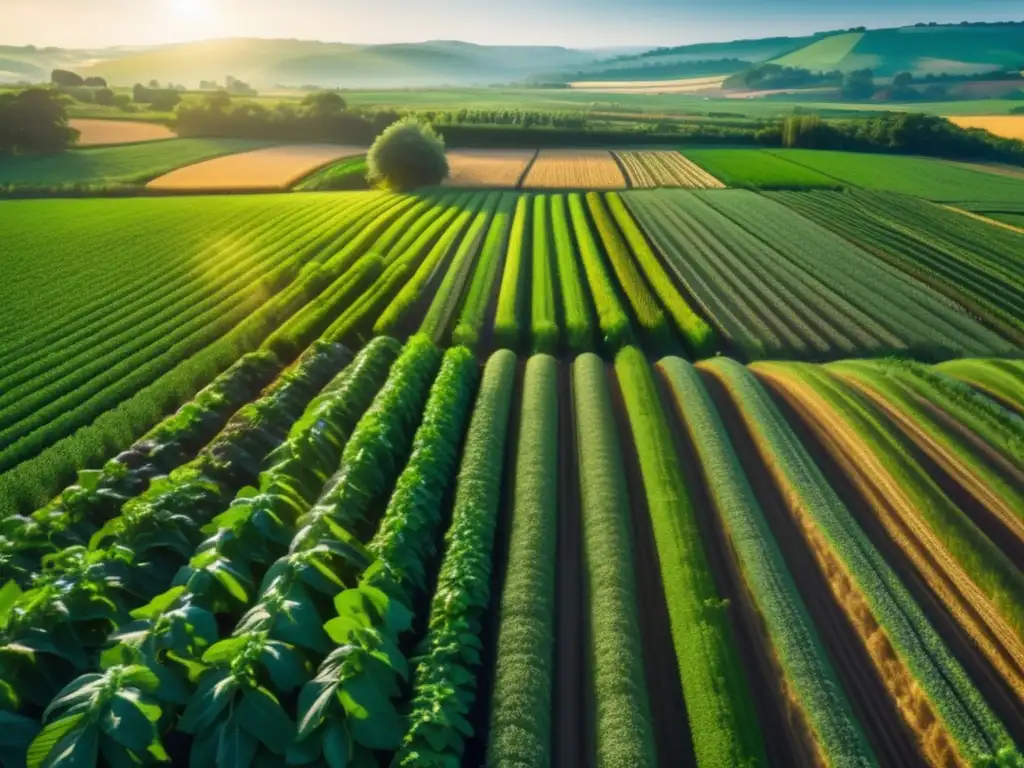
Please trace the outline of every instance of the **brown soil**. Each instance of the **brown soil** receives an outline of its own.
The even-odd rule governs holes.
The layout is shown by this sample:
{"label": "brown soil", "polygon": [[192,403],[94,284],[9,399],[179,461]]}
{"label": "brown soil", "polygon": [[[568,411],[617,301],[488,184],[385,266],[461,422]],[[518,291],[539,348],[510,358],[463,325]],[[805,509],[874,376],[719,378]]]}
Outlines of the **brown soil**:
{"label": "brown soil", "polygon": [[658,555],[636,448],[622,396],[613,368],[609,365],[608,376],[624,460],[631,511],[631,534],[633,543],[639,616],[645,666],[645,679],[650,700],[655,742],[660,765],[676,768],[696,768],[696,762],[677,660],[674,647]]}
{"label": "brown soil", "polygon": [[[914,443],[915,457],[944,492],[998,546],[1015,562],[1024,564],[1024,522],[1001,496],[963,465],[956,456],[939,444],[911,418],[893,405],[881,394],[857,380],[838,375],[843,380],[868,396],[879,408]],[[1024,488],[1024,474],[1005,461],[999,454],[944,412],[921,398],[917,398],[920,404],[947,428],[969,442],[983,460],[989,464],[1009,482]]]}
{"label": "brown soil", "polygon": [[684,473],[686,485],[698,514],[698,522],[718,593],[738,610],[729,612],[730,626],[738,647],[742,665],[750,688],[770,765],[781,766],[816,765],[821,764],[814,755],[813,740],[804,725],[802,713],[794,713],[783,690],[784,683],[756,605],[738,570],[736,558],[711,499],[696,451],[678,413],[680,406],[660,375],[656,375],[664,413],[667,415],[680,466]]}
{"label": "brown soil", "polygon": [[[821,640],[838,678],[877,758],[882,765],[916,766],[926,764],[917,748],[915,734],[906,726],[874,660],[870,643],[860,635],[859,614],[850,612],[850,592],[838,592],[832,587],[836,571],[824,556],[814,525],[796,510],[791,510],[783,491],[776,486],[770,469],[758,452],[754,439],[725,389],[711,373],[701,371],[704,382],[713,398],[744,470],[778,543],[806,607],[813,618]],[[860,638],[861,642],[851,642],[851,638]],[[871,615],[861,606],[863,614]]]}
{"label": "brown soil", "polygon": [[[868,450],[847,433],[842,423],[811,389],[795,381],[782,381],[772,375],[767,380],[794,408],[816,433],[833,458],[870,506],[891,537],[1012,688],[1020,692],[1021,670],[1020,657],[1014,648],[1017,641],[1012,631],[920,517],[915,506],[903,493],[901,488]],[[899,669],[886,639],[878,663],[888,670],[890,688],[901,701],[901,709],[929,747],[935,750],[945,743],[944,752],[954,749],[954,745],[907,670]],[[923,709],[929,710],[928,717],[922,718]]]}
{"label": "brown soil", "polygon": [[865,496],[853,477],[849,476],[840,461],[830,454],[828,443],[819,430],[814,429],[808,415],[794,406],[794,400],[769,385],[768,390],[796,435],[814,458],[817,465],[887,563],[894,571],[953,655],[977,687],[988,704],[1018,743],[1024,742],[1024,703],[1018,698],[980,650],[974,639],[946,609],[940,598],[931,588],[887,530],[881,519],[876,515],[870,499]]}
{"label": "brown soil", "polygon": [[592,695],[583,695],[590,677],[586,669],[587,617],[582,566],[582,532],[575,413],[572,392],[571,363],[559,362],[559,455],[558,521],[555,646],[556,675],[553,694],[552,755],[554,765],[587,768],[593,764],[592,737],[590,733],[594,719]]}

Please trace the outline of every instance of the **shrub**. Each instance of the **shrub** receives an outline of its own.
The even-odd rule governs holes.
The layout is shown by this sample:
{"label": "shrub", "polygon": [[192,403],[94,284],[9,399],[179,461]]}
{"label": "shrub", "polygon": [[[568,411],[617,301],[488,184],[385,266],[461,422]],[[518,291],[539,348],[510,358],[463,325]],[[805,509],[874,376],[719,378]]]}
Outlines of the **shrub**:
{"label": "shrub", "polygon": [[395,191],[407,191],[417,187],[440,184],[449,174],[443,139],[429,126],[412,119],[406,119],[394,124],[383,131],[371,147],[368,156],[369,180]]}

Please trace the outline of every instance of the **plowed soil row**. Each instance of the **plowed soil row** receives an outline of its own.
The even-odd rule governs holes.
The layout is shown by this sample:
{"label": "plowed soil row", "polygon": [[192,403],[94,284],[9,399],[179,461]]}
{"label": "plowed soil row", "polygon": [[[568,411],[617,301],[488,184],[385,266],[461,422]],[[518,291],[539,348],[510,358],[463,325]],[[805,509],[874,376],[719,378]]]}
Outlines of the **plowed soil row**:
{"label": "plowed soil row", "polygon": [[814,621],[829,659],[873,750],[882,765],[916,766],[926,764],[915,746],[915,736],[905,725],[878,672],[864,641],[857,642],[858,630],[829,586],[829,576],[822,567],[758,452],[754,439],[728,394],[714,376],[702,371],[702,378],[722,418],[731,441],[794,578],[802,599]]}
{"label": "plowed soil row", "polygon": [[613,368],[608,366],[608,376],[626,470],[627,487],[631,506],[631,531],[636,571],[636,584],[646,683],[650,702],[659,765],[677,768],[697,768],[672,636],[666,599],[652,525],[636,448],[621,391]]}
{"label": "plowed soil row", "polygon": [[814,425],[814,421],[795,399],[769,384],[768,389],[793,431],[814,458],[817,465],[886,562],[894,571],[953,655],[977,687],[989,705],[1018,743],[1024,743],[1024,705],[989,662],[965,628],[947,611],[940,598],[930,587],[897,543],[890,535],[874,510],[872,503],[841,462],[830,453],[827,439]]}

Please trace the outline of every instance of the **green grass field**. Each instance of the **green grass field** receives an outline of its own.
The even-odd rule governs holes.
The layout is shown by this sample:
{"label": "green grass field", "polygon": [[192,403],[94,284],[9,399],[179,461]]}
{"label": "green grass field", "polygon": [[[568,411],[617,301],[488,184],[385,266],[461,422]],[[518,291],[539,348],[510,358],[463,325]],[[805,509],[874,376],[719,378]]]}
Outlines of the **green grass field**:
{"label": "green grass field", "polygon": [[846,184],[873,190],[896,192],[939,202],[1009,202],[1024,201],[1024,180],[980,172],[925,158],[897,155],[886,155],[794,149],[765,151],[770,154],[797,164]]}
{"label": "green grass field", "polygon": [[694,149],[682,151],[685,156],[731,187],[770,189],[834,188],[841,186],[840,182],[819,172],[759,149]]}
{"label": "green grass field", "polygon": [[70,150],[56,155],[31,157],[21,156],[0,159],[0,188],[39,188],[89,186],[126,185],[142,183],[177,168],[211,158],[267,146],[270,142],[236,139],[174,139],[152,143]]}

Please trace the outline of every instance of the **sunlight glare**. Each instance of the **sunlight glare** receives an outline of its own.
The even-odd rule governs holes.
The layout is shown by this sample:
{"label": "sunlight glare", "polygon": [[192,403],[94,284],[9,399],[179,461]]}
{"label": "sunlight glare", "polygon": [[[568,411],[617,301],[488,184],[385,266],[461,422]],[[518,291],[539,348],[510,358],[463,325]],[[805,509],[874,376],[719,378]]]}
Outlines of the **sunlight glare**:
{"label": "sunlight glare", "polygon": [[202,21],[210,17],[212,13],[211,0],[169,0],[170,9],[177,19],[182,21],[193,22]]}

